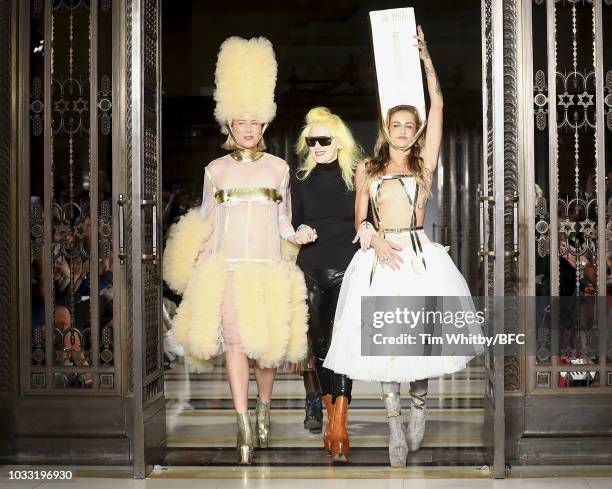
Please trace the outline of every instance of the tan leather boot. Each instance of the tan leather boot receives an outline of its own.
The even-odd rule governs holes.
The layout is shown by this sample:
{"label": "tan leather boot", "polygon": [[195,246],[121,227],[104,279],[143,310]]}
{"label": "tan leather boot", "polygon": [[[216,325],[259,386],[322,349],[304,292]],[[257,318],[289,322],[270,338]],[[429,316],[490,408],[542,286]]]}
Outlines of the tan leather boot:
{"label": "tan leather boot", "polygon": [[331,452],[333,463],[339,464],[348,463],[349,443],[349,438],[347,429],[348,417],[348,398],[344,396],[338,396],[334,405],[334,416],[333,429],[330,436]]}
{"label": "tan leather boot", "polygon": [[332,401],[332,394],[327,394],[322,397],[326,409],[327,415],[327,422],[324,433],[323,438],[324,447],[328,452],[331,451],[330,437],[333,427],[333,421],[334,405]]}

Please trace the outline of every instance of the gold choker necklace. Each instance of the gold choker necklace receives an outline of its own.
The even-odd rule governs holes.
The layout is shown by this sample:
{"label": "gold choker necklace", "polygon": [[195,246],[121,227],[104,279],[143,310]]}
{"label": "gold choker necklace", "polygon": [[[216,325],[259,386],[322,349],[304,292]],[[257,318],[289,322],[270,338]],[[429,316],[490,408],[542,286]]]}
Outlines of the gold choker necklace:
{"label": "gold choker necklace", "polygon": [[236,149],[231,153],[231,157],[238,162],[242,162],[247,163],[256,161],[263,157],[264,153],[259,151],[255,148],[249,149]]}

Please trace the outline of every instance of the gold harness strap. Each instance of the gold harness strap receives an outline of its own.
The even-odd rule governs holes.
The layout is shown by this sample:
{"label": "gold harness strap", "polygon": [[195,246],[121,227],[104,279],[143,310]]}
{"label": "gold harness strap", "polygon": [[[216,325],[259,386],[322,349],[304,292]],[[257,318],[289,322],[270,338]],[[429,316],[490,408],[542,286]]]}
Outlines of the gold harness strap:
{"label": "gold harness strap", "polygon": [[[410,196],[409,191],[403,179],[400,179],[400,181],[409,201],[412,206],[413,212],[412,211],[410,232],[413,249],[416,255],[421,258],[423,264],[426,271],[427,267],[423,253],[422,245],[415,225],[416,223],[416,211],[419,192],[419,183],[415,181],[415,189],[414,202]],[[420,230],[424,227],[420,226]]]}
{"label": "gold harness strap", "polygon": [[235,201],[263,201],[268,200],[276,202],[282,201],[282,196],[278,189],[261,187],[247,188],[240,188],[220,189],[215,192],[215,200],[217,204]]}

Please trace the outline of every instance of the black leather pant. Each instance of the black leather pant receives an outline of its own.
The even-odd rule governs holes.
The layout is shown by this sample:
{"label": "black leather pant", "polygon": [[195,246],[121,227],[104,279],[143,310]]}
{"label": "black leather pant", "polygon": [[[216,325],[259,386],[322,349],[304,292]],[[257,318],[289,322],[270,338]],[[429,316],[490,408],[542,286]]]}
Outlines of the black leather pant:
{"label": "black leather pant", "polygon": [[332,394],[334,402],[338,396],[344,396],[351,400],[352,380],[345,375],[337,374],[323,366],[331,342],[334,318],[342,281],[345,270],[331,269],[303,269],[308,295],[309,319],[308,337],[310,346],[314,356],[317,375],[322,395]]}

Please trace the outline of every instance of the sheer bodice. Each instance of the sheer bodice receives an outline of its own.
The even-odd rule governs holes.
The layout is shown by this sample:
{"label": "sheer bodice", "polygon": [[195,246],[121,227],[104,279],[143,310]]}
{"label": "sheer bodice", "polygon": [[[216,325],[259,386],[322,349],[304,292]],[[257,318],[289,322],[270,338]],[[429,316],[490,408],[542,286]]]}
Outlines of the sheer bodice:
{"label": "sheer bodice", "polygon": [[205,170],[202,206],[200,212],[202,217],[210,221],[214,227],[213,235],[206,244],[206,252],[219,253],[225,256],[230,263],[240,261],[276,261],[280,259],[280,238],[286,238],[294,233],[288,214],[289,204],[289,168],[285,161],[269,154],[265,153],[263,157],[253,162],[238,162],[228,155],[211,162]]}
{"label": "sheer bodice", "polygon": [[394,174],[392,175],[382,175],[373,179],[369,188],[369,195],[376,225],[378,229],[383,231],[393,229],[409,228],[422,226],[425,218],[425,208],[427,200],[427,194],[422,188],[414,175]]}

